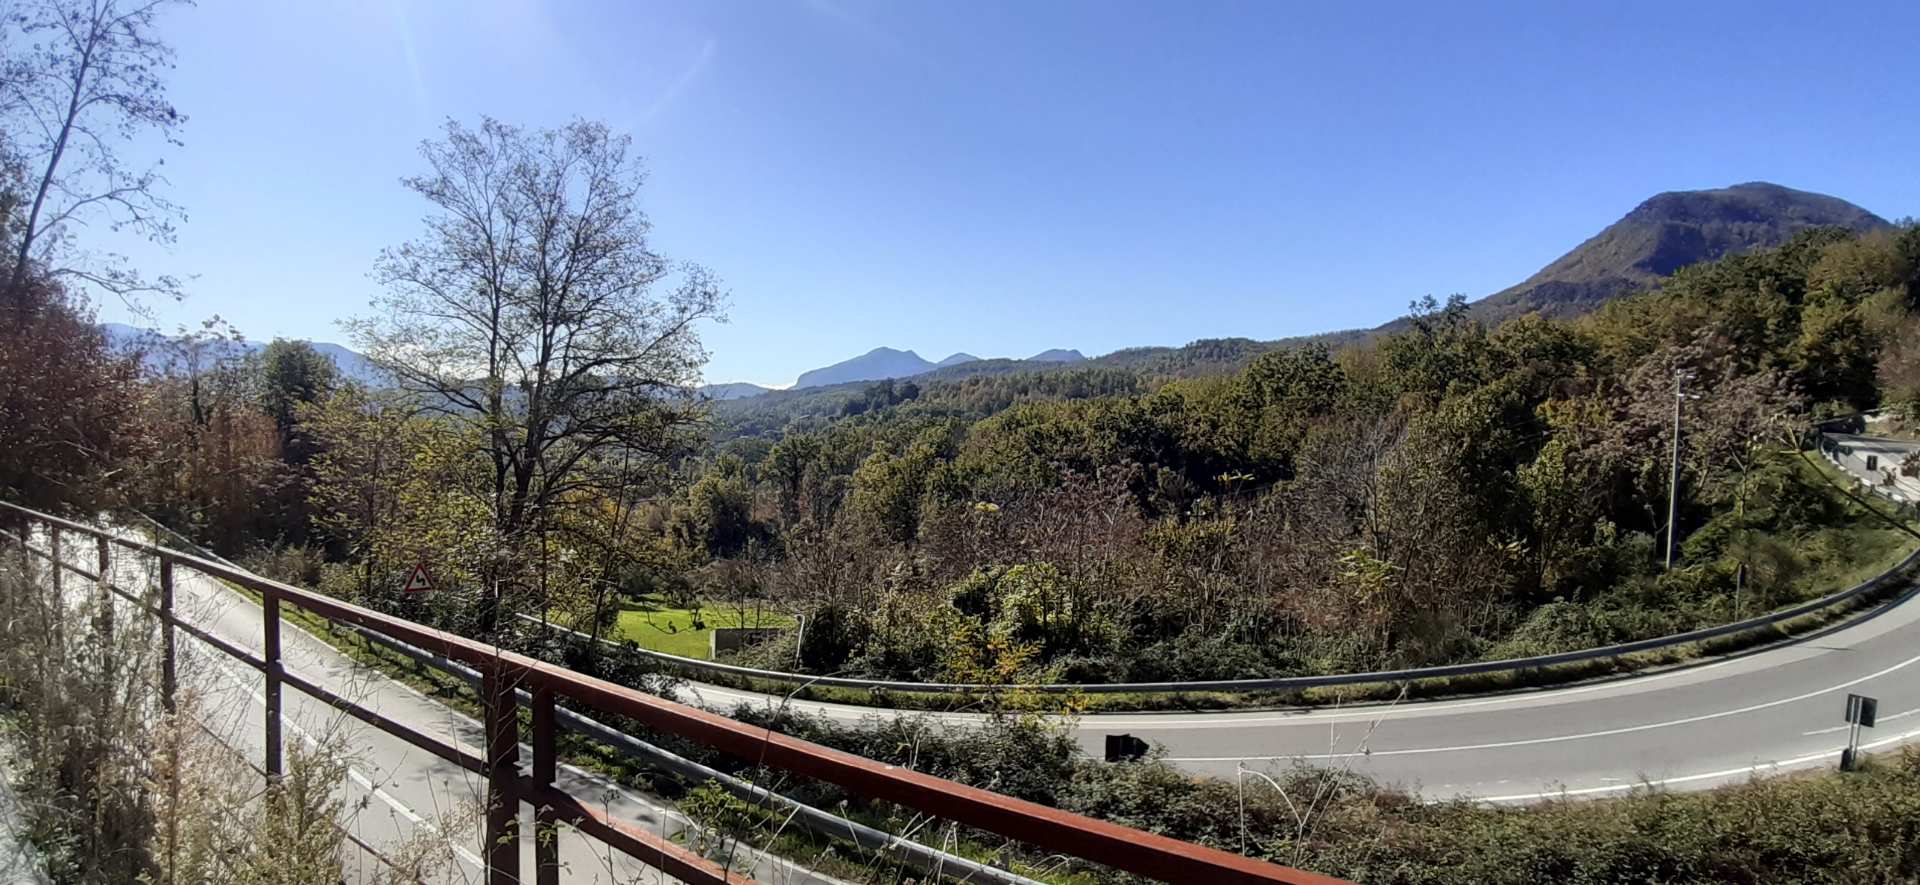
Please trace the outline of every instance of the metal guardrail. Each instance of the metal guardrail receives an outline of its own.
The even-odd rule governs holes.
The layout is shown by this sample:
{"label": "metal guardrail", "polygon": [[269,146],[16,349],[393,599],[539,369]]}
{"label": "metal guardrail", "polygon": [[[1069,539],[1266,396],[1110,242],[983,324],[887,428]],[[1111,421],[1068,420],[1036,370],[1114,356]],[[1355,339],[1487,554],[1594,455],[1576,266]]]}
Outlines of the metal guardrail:
{"label": "metal guardrail", "polygon": [[[1915,551],[1889,570],[1858,585],[1786,609],[1722,625],[1602,647],[1529,657],[1419,668],[1308,676],[1180,682],[985,684],[967,683],[930,683],[811,675],[753,668],[679,656],[599,639],[603,643],[690,673],[763,681],[798,687],[816,686],[909,693],[950,694],[989,694],[1015,691],[1048,694],[1110,694],[1127,693],[1171,695],[1206,692],[1231,693],[1270,692],[1358,684],[1391,683],[1521,671],[1611,658],[1675,647],[1762,629],[1853,601],[1910,578],[1920,569],[1920,550]],[[596,638],[558,625],[547,625],[579,637]],[[534,623],[546,623],[522,613],[520,617]]]}
{"label": "metal guardrail", "polygon": [[[848,841],[860,849],[902,861],[919,872],[947,881],[1001,885],[1042,885],[1036,880],[912,841],[805,804],[634,737],[594,719],[563,708],[556,711],[559,727],[595,740],[648,767],[669,773],[692,785],[712,781],[732,795],[755,806],[771,810],[817,836]],[[466,682],[477,694],[483,686],[484,675],[472,668],[392,638],[346,624],[344,629],[409,660],[439,669]],[[522,706],[531,706],[531,694],[521,690],[517,696]]]}
{"label": "metal guardrail", "polygon": [[[641,740],[587,716],[563,708],[556,711],[558,725],[565,730],[588,737],[651,769],[664,772],[690,784],[713,782],[732,795],[752,805],[774,811],[801,828],[821,837],[848,842],[861,850],[896,859],[919,872],[942,881],[996,885],[1043,885],[1036,880],[895,835],[801,802]],[[462,664],[373,631],[350,625],[339,625],[351,633],[418,664],[436,668],[466,682],[477,695],[483,689],[483,674]],[[208,550],[143,512],[134,514],[156,531],[172,537],[185,550],[236,569],[251,571]],[[531,695],[524,691],[516,692],[521,705],[531,707]]]}
{"label": "metal guardrail", "polygon": [[[163,625],[163,699],[173,695],[174,632],[184,632],[263,672],[265,692],[265,768],[270,779],[284,775],[281,704],[283,687],[291,687],[421,749],[486,776],[485,863],[489,885],[522,883],[519,804],[524,801],[536,808],[535,883],[557,885],[560,871],[555,827],[564,823],[682,882],[698,884],[748,881],[676,843],[608,815],[556,786],[558,698],[581,708],[630,718],[650,729],[690,740],[734,756],[1062,854],[1166,882],[1336,884],[1334,879],[1101,821],[827,748],[280,582],[212,561],[0,501],[0,510],[16,517],[22,567],[30,570],[33,556],[51,557],[28,544],[37,522],[54,537],[69,532],[93,538],[102,566],[96,577],[101,594],[120,593]],[[367,629],[469,667],[481,673],[486,747],[482,757],[426,735],[320,687],[285,668],[281,655],[280,608],[289,604],[329,621]],[[173,594],[178,567],[223,580],[261,594],[263,616],[262,655],[253,655],[175,616]],[[157,603],[127,592],[106,579],[110,545],[150,555],[158,566]],[[532,774],[519,773],[519,693],[525,690],[532,708]]]}

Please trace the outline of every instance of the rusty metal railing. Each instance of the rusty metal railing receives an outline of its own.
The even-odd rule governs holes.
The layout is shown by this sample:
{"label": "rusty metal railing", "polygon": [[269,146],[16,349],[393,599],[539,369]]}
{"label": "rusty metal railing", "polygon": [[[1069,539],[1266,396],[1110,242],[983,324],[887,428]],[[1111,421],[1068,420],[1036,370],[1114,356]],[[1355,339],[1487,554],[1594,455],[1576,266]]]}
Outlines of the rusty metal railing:
{"label": "rusty metal railing", "polygon": [[[181,552],[1,501],[0,511],[15,517],[21,557],[39,556],[96,581],[159,619],[168,649],[162,683],[171,704],[174,631],[182,632],[261,672],[265,683],[265,768],[270,778],[283,775],[281,698],[283,687],[291,687],[401,740],[488,778],[483,854],[490,885],[522,883],[518,812],[521,801],[535,808],[534,883],[558,885],[560,868],[554,827],[565,824],[681,881],[696,884],[751,881],[670,840],[615,818],[560,789],[556,783],[556,702],[564,698],[576,707],[629,718],[655,731],[677,736],[734,756],[1035,846],[1134,874],[1172,882],[1336,884],[1338,880],[1066,812],[799,740],[485,644]],[[478,757],[341,697],[285,668],[279,648],[282,605],[399,640],[481,671],[486,753]],[[258,657],[177,616],[173,605],[176,570],[182,568],[248,589],[263,600],[262,654]],[[106,576],[110,544],[150,556],[158,565],[157,602],[115,588]],[[54,539],[67,532],[94,539],[101,569],[92,575],[28,544],[37,523]],[[519,770],[518,691],[531,694],[531,769],[525,776]]]}

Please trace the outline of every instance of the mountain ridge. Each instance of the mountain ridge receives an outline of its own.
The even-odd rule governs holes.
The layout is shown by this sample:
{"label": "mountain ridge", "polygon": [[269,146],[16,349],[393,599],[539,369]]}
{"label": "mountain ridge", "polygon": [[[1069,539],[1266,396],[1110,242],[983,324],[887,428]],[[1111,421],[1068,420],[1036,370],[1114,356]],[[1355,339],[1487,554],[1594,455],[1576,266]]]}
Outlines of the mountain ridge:
{"label": "mountain ridge", "polygon": [[1656,286],[1660,279],[1683,267],[1749,251],[1779,246],[1804,229],[1838,226],[1860,233],[1892,226],[1884,219],[1844,199],[1762,181],[1754,181],[1713,189],[1662,192],[1645,200],[1617,220],[1521,282],[1473,302],[1476,315],[1491,322],[1536,311],[1559,317],[1582,313],[1615,296]]}

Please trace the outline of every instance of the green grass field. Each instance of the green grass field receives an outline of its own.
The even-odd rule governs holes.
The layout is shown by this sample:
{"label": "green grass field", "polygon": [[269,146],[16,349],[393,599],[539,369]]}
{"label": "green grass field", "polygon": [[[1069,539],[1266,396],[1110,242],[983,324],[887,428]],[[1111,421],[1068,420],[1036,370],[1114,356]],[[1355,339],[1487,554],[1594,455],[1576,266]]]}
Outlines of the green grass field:
{"label": "green grass field", "polygon": [[710,635],[715,627],[753,627],[786,628],[795,626],[793,618],[785,613],[764,609],[756,613],[751,607],[740,609],[720,604],[702,607],[699,611],[702,626],[695,627],[693,609],[671,607],[662,600],[651,598],[640,603],[626,603],[619,615],[610,637],[616,640],[631,640],[642,648],[691,658],[710,659]]}

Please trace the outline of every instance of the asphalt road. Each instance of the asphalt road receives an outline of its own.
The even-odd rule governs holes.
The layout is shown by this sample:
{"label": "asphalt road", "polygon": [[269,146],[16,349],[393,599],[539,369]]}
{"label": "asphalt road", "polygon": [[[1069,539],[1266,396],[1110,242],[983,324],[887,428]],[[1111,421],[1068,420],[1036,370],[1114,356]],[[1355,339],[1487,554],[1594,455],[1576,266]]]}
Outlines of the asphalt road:
{"label": "asphalt road", "polygon": [[[1898,471],[1904,459],[1920,449],[1920,442],[1851,434],[1828,433],[1828,437],[1843,448],[1844,453],[1837,457],[1836,463],[1854,476],[1873,482],[1884,494],[1909,503],[1920,502],[1920,478],[1905,476]],[[1869,457],[1875,460],[1874,470],[1868,470],[1866,464]],[[1891,486],[1884,483],[1889,476],[1892,480]]]}
{"label": "asphalt road", "polygon": [[[1088,714],[1064,723],[1089,753],[1100,755],[1107,734],[1128,733],[1163,747],[1168,761],[1190,771],[1233,778],[1241,767],[1267,773],[1301,763],[1352,770],[1432,799],[1467,797],[1499,802],[1523,802],[1558,796],[1604,796],[1651,784],[1673,789],[1704,789],[1776,772],[1835,766],[1848,735],[1842,714],[1848,693],[1879,698],[1879,724],[1860,739],[1869,751],[1920,739],[1920,602],[1895,602],[1845,627],[1789,645],[1623,680],[1491,697],[1332,709],[1237,712]],[[782,703],[777,698],[698,684],[686,690],[691,700],[723,709],[739,703]],[[873,708],[792,701],[800,709],[850,722],[875,715]],[[974,723],[978,714],[926,714],[948,726]]]}

